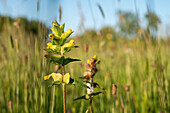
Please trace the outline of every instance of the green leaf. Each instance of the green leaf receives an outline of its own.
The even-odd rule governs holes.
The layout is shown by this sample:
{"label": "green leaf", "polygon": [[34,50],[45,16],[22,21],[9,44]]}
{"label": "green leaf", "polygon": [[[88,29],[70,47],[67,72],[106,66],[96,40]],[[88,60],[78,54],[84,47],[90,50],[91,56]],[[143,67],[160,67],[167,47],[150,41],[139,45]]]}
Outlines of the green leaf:
{"label": "green leaf", "polygon": [[81,61],[78,59],[74,59],[67,57],[69,58],[65,58],[63,55],[61,58],[57,59],[50,59],[55,63],[57,63],[63,65],[63,66],[71,62],[77,61]]}
{"label": "green leaf", "polygon": [[42,49],[45,51],[50,52],[55,54],[59,54],[61,50],[61,48],[57,47],[57,48],[53,50],[51,49]]}
{"label": "green leaf", "polygon": [[60,45],[63,45],[67,39],[73,32],[68,30],[66,32],[62,33],[61,37],[62,41],[62,44]]}
{"label": "green leaf", "polygon": [[63,83],[60,81],[54,81],[53,83],[48,86],[49,87],[51,87],[55,85],[59,85]]}
{"label": "green leaf", "polygon": [[83,96],[77,98],[72,101],[74,101],[78,100],[83,99],[87,100],[91,98],[89,97],[93,97],[102,93],[104,92],[98,92],[91,94],[87,94]]}
{"label": "green leaf", "polygon": [[54,26],[50,28],[56,37],[60,37],[61,35],[61,29],[59,25],[52,25]]}
{"label": "green leaf", "polygon": [[90,94],[90,96],[94,96],[98,95],[102,93],[103,94],[105,92],[100,92],[102,91]]}
{"label": "green leaf", "polygon": [[63,60],[63,64],[61,65],[65,65],[72,62],[76,61],[80,61],[80,59],[75,59],[71,58],[67,57],[69,58],[64,58]]}
{"label": "green leaf", "polygon": [[79,97],[73,100],[74,101],[78,100],[83,99],[87,100],[91,98],[90,97],[87,93],[86,95]]}
{"label": "green leaf", "polygon": [[63,53],[68,52],[73,48],[78,48],[80,46],[73,46],[69,47],[64,47],[63,49]]}
{"label": "green leaf", "polygon": [[89,87],[83,83],[80,82],[74,79],[70,78],[70,80],[69,84],[76,85],[86,88],[90,88],[89,89],[91,88]]}
{"label": "green leaf", "polygon": [[60,26],[61,32],[64,33],[64,31],[65,23],[61,25]]}
{"label": "green leaf", "polygon": [[43,49],[44,51],[51,52],[51,49]]}
{"label": "green leaf", "polygon": [[[62,42],[62,40],[59,36],[59,38],[54,38],[53,40],[53,44],[60,46],[61,46]],[[61,49],[61,48],[60,47],[60,49]]]}

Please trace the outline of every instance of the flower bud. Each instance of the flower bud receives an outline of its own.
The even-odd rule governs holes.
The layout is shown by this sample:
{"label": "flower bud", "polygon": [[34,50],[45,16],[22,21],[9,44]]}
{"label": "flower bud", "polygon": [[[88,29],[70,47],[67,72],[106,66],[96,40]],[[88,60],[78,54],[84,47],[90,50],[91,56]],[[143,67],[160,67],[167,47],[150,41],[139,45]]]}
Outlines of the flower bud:
{"label": "flower bud", "polygon": [[84,50],[87,54],[88,50],[88,44],[86,42],[84,45]]}
{"label": "flower bud", "polygon": [[97,61],[97,55],[95,55],[94,54],[93,59]]}
{"label": "flower bud", "polygon": [[130,89],[129,85],[126,84],[125,87],[125,91],[128,92],[130,91]]}
{"label": "flower bud", "polygon": [[116,95],[117,91],[117,85],[113,84],[112,85],[112,94],[115,95]]}
{"label": "flower bud", "polygon": [[44,80],[48,80],[51,76],[49,74],[48,76],[44,76]]}
{"label": "flower bud", "polygon": [[8,104],[8,107],[11,111],[13,107],[13,104],[11,100],[10,100]]}

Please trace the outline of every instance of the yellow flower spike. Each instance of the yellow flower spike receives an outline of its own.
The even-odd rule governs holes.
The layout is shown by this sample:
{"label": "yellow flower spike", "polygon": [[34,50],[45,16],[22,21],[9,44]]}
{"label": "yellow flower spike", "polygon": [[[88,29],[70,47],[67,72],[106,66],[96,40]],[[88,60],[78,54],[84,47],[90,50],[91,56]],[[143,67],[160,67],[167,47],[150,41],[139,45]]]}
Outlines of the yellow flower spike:
{"label": "yellow flower spike", "polygon": [[95,60],[97,60],[97,55],[94,55],[93,58]]}
{"label": "yellow flower spike", "polygon": [[44,76],[44,80],[47,80],[52,76],[50,75],[46,76]]}
{"label": "yellow flower spike", "polygon": [[52,48],[53,44],[50,42],[48,42],[47,45],[47,49],[48,49]]}
{"label": "yellow flower spike", "polygon": [[62,75],[59,73],[54,73],[50,74],[54,80],[54,81],[58,81],[62,82]]}
{"label": "yellow flower spike", "polygon": [[49,39],[53,40],[55,37],[53,33],[49,34]]}

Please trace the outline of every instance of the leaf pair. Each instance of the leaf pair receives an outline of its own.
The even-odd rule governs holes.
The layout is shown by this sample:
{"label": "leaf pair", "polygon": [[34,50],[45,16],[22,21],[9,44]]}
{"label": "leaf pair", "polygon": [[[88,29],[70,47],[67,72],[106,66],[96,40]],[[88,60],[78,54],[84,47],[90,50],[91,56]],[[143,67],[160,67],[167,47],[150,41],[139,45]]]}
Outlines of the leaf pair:
{"label": "leaf pair", "polygon": [[85,95],[77,98],[72,101],[74,101],[78,100],[83,99],[87,100],[91,98],[89,97],[92,97],[98,95],[102,93],[103,95],[103,92],[95,92],[97,93],[87,94]]}
{"label": "leaf pair", "polygon": [[60,64],[64,66],[65,65],[72,62],[77,61],[81,61],[79,59],[75,59],[71,58],[67,57],[69,58],[66,58],[63,56],[59,58],[52,58],[52,56],[50,62],[53,62],[55,64],[60,65]]}

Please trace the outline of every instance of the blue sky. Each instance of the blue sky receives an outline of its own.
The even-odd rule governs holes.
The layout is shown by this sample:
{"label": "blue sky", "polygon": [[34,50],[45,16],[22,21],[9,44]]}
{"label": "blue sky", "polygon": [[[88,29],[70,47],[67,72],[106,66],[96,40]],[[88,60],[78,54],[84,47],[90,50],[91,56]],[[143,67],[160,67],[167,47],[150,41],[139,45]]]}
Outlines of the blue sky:
{"label": "blue sky", "polygon": [[[84,31],[79,29],[79,26],[81,22],[81,16],[79,15],[83,15],[84,19],[84,27],[87,29],[94,29],[99,30],[101,27],[106,26],[115,26],[118,21],[118,17],[116,14],[118,10],[135,12],[135,7],[134,0],[39,0],[40,2],[40,9],[38,13],[37,10],[37,0],[7,0],[4,2],[5,0],[0,0],[0,15],[5,15],[7,14],[12,17],[19,17],[21,16],[26,17],[30,20],[35,20],[37,19],[43,22],[48,26],[51,26],[51,22],[56,19],[58,20],[59,15],[58,8],[60,4],[62,8],[62,19],[61,24],[65,22],[66,24],[66,29],[68,28],[72,28],[75,32],[75,34],[80,33],[78,32]],[[170,11],[169,3],[170,5],[170,0],[136,0],[137,9],[140,15],[141,21],[141,23],[145,23],[143,14],[144,15],[147,11],[147,3],[150,7],[152,11],[153,10],[160,18],[162,23],[161,28],[161,29],[165,29],[170,22]],[[97,4],[100,4],[105,14],[105,18],[103,18],[98,7],[97,8]],[[79,9],[78,6],[82,6]],[[92,16],[92,12],[93,14],[95,16]],[[91,5],[91,10],[90,7],[90,3]]]}

